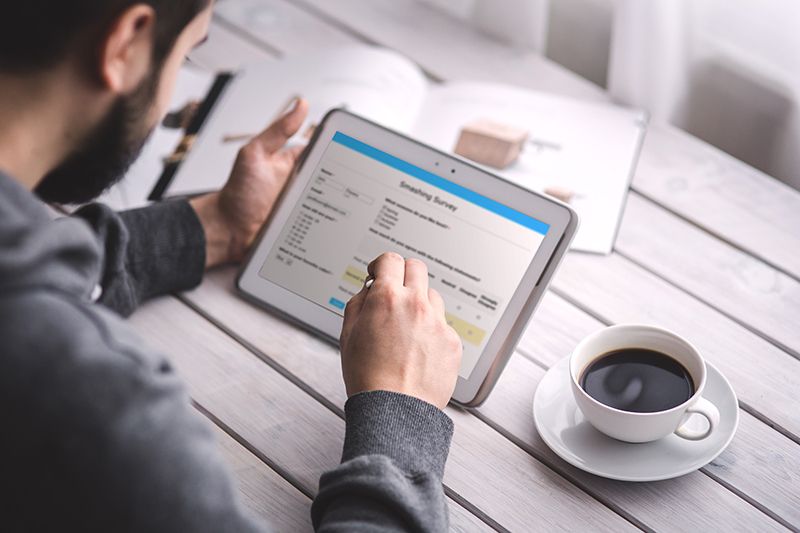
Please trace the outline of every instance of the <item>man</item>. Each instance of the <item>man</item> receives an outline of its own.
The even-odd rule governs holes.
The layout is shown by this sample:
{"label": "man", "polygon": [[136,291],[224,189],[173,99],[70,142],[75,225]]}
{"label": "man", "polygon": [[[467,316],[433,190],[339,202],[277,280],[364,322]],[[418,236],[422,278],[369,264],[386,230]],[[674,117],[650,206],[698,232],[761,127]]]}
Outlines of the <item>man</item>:
{"label": "man", "polygon": [[[43,202],[82,203],[90,200],[122,174],[165,111],[179,66],[188,52],[206,38],[212,6],[209,0],[27,0],[5,2],[0,20],[0,411],[3,429],[0,439],[0,528],[6,531],[251,531],[269,527],[252,521],[237,502],[234,484],[219,455],[209,427],[195,411],[167,359],[149,349],[121,320],[147,298],[196,286],[205,267],[241,260],[268,214],[299,152],[283,146],[300,126],[308,110],[303,100],[242,149],[223,190],[185,202],[169,202],[118,214],[100,205],[86,205],[75,216],[52,220]],[[341,465],[323,475],[312,512],[314,527],[326,531],[447,529],[447,515],[441,480],[452,431],[452,423],[442,411],[454,388],[461,351],[458,335],[445,324],[441,296],[428,288],[425,264],[385,253],[368,267],[375,282],[348,302],[341,339],[342,365],[349,399],[346,406],[346,435]]]}

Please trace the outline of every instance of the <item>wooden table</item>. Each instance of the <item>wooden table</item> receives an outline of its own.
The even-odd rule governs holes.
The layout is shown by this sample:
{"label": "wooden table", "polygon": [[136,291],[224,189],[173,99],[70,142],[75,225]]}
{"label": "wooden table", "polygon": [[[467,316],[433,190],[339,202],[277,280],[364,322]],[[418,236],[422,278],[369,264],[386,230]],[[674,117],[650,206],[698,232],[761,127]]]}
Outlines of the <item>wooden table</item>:
{"label": "wooden table", "polygon": [[[800,529],[800,194],[702,142],[667,125],[650,126],[614,253],[608,256],[570,253],[490,399],[476,412],[447,408],[457,427],[444,480],[453,530],[647,530],[764,531]],[[221,446],[237,475],[246,504],[280,531],[310,530],[309,509],[321,473],[339,463],[344,430],[342,407],[346,398],[336,349],[238,298],[232,290],[233,268],[210,272],[198,290],[149,303],[131,319],[149,344],[170,354],[185,379],[198,409],[219,428]],[[609,324],[629,321],[655,323],[687,336],[729,378],[740,398],[741,420],[736,438],[721,456],[701,470],[674,480],[639,484],[610,481],[578,471],[554,455],[537,435],[530,412],[534,391],[547,368],[565,356],[586,334]],[[377,43],[398,50],[419,63],[433,79],[489,79],[599,101],[609,99],[602,90],[541,57],[504,47],[412,0],[223,0],[217,6],[209,43],[193,56],[209,68],[228,68],[319,48],[357,42]]]}

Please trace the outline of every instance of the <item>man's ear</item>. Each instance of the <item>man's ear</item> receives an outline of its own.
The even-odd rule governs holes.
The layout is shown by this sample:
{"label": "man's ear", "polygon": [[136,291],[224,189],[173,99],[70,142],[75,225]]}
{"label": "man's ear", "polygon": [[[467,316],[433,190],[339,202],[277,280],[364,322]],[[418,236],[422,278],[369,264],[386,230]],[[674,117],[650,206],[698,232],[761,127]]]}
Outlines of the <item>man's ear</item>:
{"label": "man's ear", "polygon": [[100,54],[100,79],[105,87],[115,93],[127,93],[136,88],[149,71],[153,44],[155,20],[155,12],[151,6],[144,4],[135,4],[123,12],[113,23],[101,45]]}

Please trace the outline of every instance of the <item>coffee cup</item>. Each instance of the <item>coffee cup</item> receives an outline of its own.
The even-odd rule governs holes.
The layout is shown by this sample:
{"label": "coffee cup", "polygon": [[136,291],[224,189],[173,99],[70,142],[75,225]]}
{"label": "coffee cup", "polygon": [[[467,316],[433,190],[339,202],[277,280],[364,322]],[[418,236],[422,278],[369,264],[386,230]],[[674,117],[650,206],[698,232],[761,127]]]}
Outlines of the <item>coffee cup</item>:
{"label": "coffee cup", "polygon": [[[716,406],[703,397],[707,376],[706,364],[699,352],[687,341],[674,333],[657,327],[645,325],[616,325],[598,331],[583,339],[574,350],[569,361],[571,387],[576,403],[588,421],[599,431],[618,440],[635,443],[654,441],[672,434],[691,441],[701,440],[711,435],[718,425],[720,416]],[[703,430],[694,429],[687,424],[689,418],[695,414],[706,418],[708,426]]]}

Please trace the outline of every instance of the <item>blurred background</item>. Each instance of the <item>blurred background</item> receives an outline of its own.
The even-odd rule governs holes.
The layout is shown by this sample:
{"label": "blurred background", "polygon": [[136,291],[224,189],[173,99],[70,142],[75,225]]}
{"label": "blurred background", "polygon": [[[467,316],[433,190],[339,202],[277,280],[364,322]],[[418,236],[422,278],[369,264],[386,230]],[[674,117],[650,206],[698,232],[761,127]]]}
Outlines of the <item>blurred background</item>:
{"label": "blurred background", "polygon": [[[800,0],[222,0],[217,0],[210,41],[190,54],[190,68],[183,68],[173,103],[176,109],[192,99],[202,99],[213,80],[213,73],[359,43],[382,45],[407,57],[435,80],[494,82],[595,102],[611,101],[650,112],[649,137],[654,137],[664,123],[682,129],[787,185],[800,190]],[[133,177],[116,186],[101,199],[119,209],[144,205],[164,162],[181,138],[180,132],[159,128],[129,174]],[[660,139],[659,158],[669,158],[674,148],[676,169],[693,168],[716,183],[720,163],[687,159],[684,143],[674,136]],[[670,166],[651,158],[649,173]]]}
{"label": "blurred background", "polygon": [[503,42],[540,53],[609,91],[614,101],[647,109],[655,120],[673,124],[786,183],[800,190],[800,2],[791,0],[543,0],[418,0]]}

